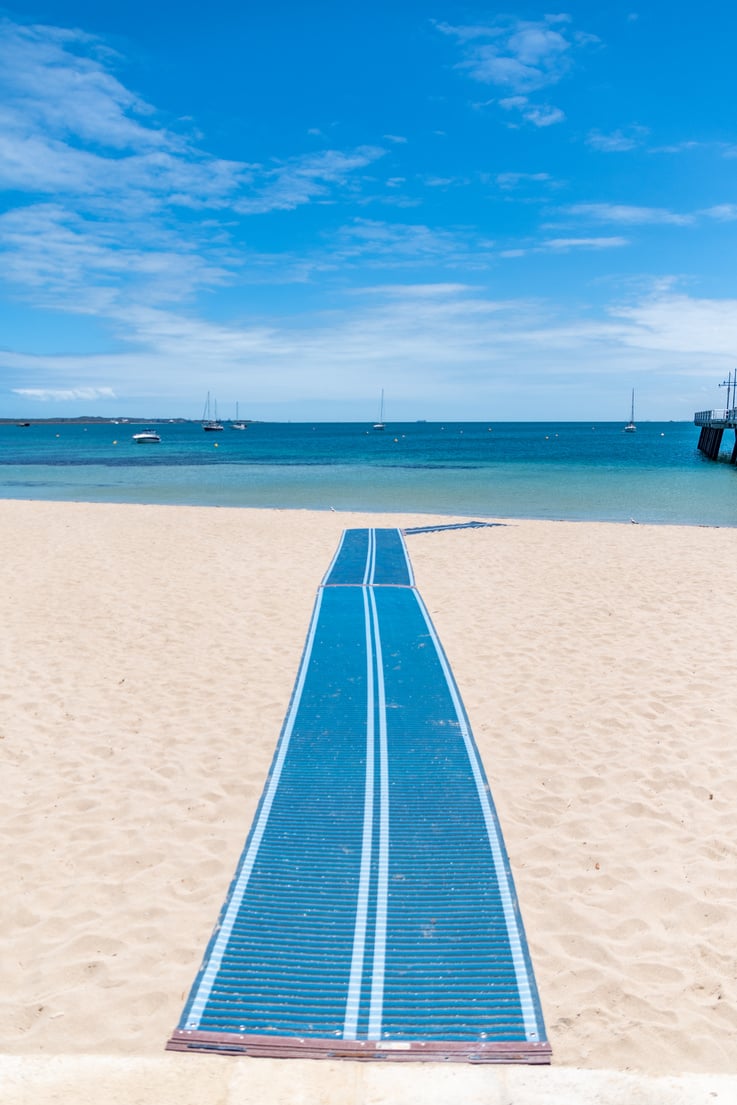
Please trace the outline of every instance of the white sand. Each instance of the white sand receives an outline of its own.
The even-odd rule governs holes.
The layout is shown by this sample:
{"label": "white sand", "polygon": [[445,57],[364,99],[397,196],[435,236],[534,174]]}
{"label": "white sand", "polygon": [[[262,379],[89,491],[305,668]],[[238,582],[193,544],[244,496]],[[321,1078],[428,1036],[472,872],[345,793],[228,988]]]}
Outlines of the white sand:
{"label": "white sand", "polygon": [[3,631],[0,637],[0,826],[0,922],[4,936],[0,984],[0,1101],[5,1102],[278,1102],[481,1101],[493,1103],[737,1102],[736,870],[737,745],[733,715],[737,659],[732,634],[737,622],[737,530],[510,521],[498,527],[410,536],[408,542],[416,577],[455,672],[486,767],[511,860],[555,1059],[551,1070],[310,1063],[161,1054],[191,985],[246,836],[287,706],[317,588],[345,526],[425,524],[427,517],[14,502],[0,502]]}

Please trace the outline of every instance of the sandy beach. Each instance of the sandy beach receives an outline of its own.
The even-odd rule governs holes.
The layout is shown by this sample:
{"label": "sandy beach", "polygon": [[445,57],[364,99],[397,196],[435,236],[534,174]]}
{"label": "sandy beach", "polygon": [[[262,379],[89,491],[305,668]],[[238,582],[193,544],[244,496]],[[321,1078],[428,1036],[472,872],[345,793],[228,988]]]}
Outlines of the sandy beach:
{"label": "sandy beach", "polygon": [[416,579],[455,673],[488,775],[509,853],[553,1052],[552,1068],[529,1070],[242,1059],[165,1054],[243,846],[287,708],[316,592],[344,528],[360,525],[429,526],[427,516],[1,501],[0,506],[3,630],[0,640],[1,881],[0,1094],[4,1105],[58,1101],[154,1102],[389,1102],[580,1103],[737,1101],[736,835],[737,773],[733,694],[737,668],[737,530],[503,520],[491,527],[409,535],[407,541]]}

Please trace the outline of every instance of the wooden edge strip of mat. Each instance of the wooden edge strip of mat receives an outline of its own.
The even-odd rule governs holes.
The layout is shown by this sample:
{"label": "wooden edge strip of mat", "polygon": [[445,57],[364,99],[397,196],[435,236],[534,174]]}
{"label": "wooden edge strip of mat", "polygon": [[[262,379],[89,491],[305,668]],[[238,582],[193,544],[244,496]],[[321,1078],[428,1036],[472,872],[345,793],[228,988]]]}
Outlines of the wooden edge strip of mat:
{"label": "wooden edge strip of mat", "polygon": [[411,1061],[515,1064],[550,1064],[551,1048],[548,1042],[481,1041],[444,1041],[400,1040],[372,1041],[271,1036],[213,1032],[177,1029],[166,1044],[166,1050],[200,1052],[280,1058],[323,1058],[383,1061]]}

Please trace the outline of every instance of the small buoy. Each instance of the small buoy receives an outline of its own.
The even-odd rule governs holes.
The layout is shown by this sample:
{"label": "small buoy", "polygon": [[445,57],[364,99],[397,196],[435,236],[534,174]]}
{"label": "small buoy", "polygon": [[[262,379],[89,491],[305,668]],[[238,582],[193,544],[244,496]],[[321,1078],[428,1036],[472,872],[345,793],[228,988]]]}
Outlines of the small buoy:
{"label": "small buoy", "polygon": [[60,436],[58,433],[54,436],[57,438],[61,437]]}
{"label": "small buoy", "polygon": [[219,444],[220,443],[215,442],[214,445],[215,448],[217,448]]}
{"label": "small buoy", "polygon": [[395,437],[394,440],[395,443],[397,443],[399,439]]}
{"label": "small buoy", "polygon": [[117,445],[118,444],[117,440],[113,440],[112,444],[115,445]]}
{"label": "small buoy", "polygon": [[660,436],[663,437],[665,436],[663,432],[661,432]]}

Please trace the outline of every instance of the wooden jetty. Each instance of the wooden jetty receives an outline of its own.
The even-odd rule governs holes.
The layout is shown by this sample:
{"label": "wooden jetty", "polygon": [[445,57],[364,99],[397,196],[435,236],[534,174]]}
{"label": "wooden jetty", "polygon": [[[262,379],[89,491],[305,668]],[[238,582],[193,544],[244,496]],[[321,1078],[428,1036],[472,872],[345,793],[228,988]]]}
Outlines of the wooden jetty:
{"label": "wooden jetty", "polygon": [[717,460],[720,456],[724,431],[730,429],[734,430],[735,440],[730,457],[730,463],[737,464],[737,369],[734,373],[730,372],[728,379],[718,386],[727,388],[727,408],[696,412],[694,416],[694,424],[701,427],[697,448],[710,459]]}

